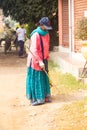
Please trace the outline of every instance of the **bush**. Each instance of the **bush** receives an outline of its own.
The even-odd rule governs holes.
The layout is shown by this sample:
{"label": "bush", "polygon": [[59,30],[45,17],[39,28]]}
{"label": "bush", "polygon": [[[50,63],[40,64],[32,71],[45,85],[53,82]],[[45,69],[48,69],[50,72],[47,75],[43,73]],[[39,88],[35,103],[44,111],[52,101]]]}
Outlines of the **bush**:
{"label": "bush", "polygon": [[32,23],[29,23],[25,25],[25,28],[27,33],[27,37],[30,38],[30,36],[31,32],[35,29],[35,25],[32,21]]}
{"label": "bush", "polygon": [[79,20],[77,24],[77,28],[76,37],[77,39],[86,40],[87,40],[87,18],[83,18]]}

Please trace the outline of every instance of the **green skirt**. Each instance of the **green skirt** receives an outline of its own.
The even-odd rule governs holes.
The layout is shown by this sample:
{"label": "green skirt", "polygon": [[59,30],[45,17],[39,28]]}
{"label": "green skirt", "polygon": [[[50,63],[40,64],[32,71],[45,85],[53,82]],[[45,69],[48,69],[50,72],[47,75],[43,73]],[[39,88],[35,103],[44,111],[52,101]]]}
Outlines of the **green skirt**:
{"label": "green skirt", "polygon": [[39,102],[44,103],[45,102],[45,98],[49,98],[50,96],[50,86],[49,79],[47,75],[44,71],[39,71],[32,69],[34,68],[29,67],[27,70],[26,86],[26,97],[34,102],[36,101]]}

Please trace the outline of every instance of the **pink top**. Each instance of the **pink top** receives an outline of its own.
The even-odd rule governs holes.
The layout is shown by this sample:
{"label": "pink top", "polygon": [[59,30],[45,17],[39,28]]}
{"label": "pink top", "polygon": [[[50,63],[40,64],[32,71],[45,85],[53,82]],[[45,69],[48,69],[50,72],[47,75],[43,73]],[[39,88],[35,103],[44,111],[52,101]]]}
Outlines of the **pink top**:
{"label": "pink top", "polygon": [[[40,39],[40,35],[36,32],[32,35],[31,39],[31,43],[30,50],[32,52],[29,52],[27,60],[27,65],[29,68],[31,62],[31,67],[36,70],[41,70],[40,66],[39,68],[39,63],[37,62],[42,61],[43,61],[42,52],[41,46],[40,41],[41,43]],[[49,57],[49,34],[48,34],[44,36],[41,36],[43,42],[44,52],[44,59],[48,59]]]}

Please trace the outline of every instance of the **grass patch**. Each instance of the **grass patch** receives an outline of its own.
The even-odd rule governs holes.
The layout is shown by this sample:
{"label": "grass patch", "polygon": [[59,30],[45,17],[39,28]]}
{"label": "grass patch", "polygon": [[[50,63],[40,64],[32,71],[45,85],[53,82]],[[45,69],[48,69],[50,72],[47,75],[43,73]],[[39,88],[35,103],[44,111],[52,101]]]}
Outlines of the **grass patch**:
{"label": "grass patch", "polygon": [[[51,81],[54,86],[55,90],[57,91],[58,88],[58,93],[65,94],[75,91],[79,90],[80,89],[87,89],[87,85],[84,85],[81,81],[77,81],[75,77],[68,73],[63,74],[60,67],[56,64],[55,64],[51,61],[49,61],[49,77]],[[54,91],[53,87],[52,90],[53,91]]]}
{"label": "grass patch", "polygon": [[77,101],[70,104],[66,105],[62,108],[57,110],[55,113],[56,113],[56,117],[55,118],[57,119],[55,119],[58,125],[59,130],[87,130],[87,118],[84,114],[86,111],[87,113],[87,98],[82,99],[84,100]]}
{"label": "grass patch", "polygon": [[[87,97],[74,101],[72,99],[73,97],[68,95],[71,94],[69,93],[75,92],[81,89],[87,89],[87,85],[85,85],[81,82],[77,81],[75,77],[72,75],[68,73],[63,74],[61,68],[56,64],[54,64],[51,60],[49,63],[49,76],[51,80],[51,81],[54,85],[55,86],[51,88],[51,91],[55,96],[57,93],[58,97],[58,102],[62,102],[62,101],[66,103],[67,104],[58,109],[56,109],[55,114],[55,118],[56,126],[55,130],[87,130],[87,116],[84,115],[85,112],[87,112]],[[65,102],[69,100],[68,99],[70,100],[68,101],[72,101],[70,102]],[[56,95],[55,97],[57,98]]]}

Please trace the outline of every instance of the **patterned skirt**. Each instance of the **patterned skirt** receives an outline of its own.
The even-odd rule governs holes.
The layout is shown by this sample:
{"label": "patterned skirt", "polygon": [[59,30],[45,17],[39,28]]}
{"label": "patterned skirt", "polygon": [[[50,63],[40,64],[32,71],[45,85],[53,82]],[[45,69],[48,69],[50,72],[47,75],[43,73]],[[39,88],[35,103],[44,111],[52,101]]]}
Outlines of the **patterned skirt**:
{"label": "patterned skirt", "polygon": [[46,98],[50,98],[50,88],[49,79],[46,73],[42,71],[38,71],[33,69],[34,68],[29,67],[27,70],[26,86],[26,97],[32,101],[35,102],[36,101],[40,103],[44,103]]}

